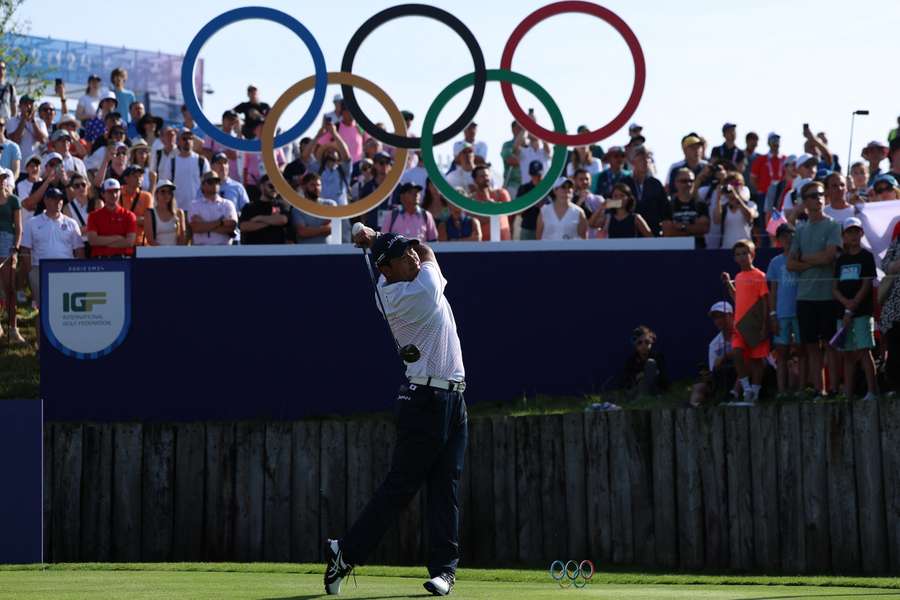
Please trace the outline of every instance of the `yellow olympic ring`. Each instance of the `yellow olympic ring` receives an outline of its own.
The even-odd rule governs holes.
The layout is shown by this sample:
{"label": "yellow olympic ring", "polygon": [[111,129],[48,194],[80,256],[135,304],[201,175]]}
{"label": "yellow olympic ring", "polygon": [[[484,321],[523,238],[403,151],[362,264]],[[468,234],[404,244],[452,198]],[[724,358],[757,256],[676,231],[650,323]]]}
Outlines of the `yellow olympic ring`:
{"label": "yellow olympic ring", "polygon": [[[275,131],[278,120],[289,104],[305,92],[311,90],[315,85],[315,76],[310,76],[292,85],[274,104],[267,115],[260,134],[261,156],[266,172],[274,186],[281,196],[300,211],[317,217],[330,219],[355,217],[368,212],[389,197],[403,174],[407,159],[408,149],[397,148],[393,166],[383,181],[370,195],[343,206],[325,206],[305,198],[296,192],[284,178],[275,161],[274,150]],[[379,86],[364,78],[347,72],[328,72],[328,83],[354,86],[366,91],[385,108],[397,134],[406,136],[405,120],[393,100]]]}

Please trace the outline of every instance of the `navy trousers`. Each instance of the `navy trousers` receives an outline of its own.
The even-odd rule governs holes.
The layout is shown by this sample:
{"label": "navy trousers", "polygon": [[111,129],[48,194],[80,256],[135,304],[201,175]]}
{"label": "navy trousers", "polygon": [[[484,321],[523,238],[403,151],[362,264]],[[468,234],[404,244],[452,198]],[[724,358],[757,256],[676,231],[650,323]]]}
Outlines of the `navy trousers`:
{"label": "navy trousers", "polygon": [[427,489],[427,524],[429,535],[428,567],[431,578],[443,573],[455,574],[459,559],[459,486],[467,441],[467,411],[462,393],[409,384],[401,387],[398,395],[397,418],[397,441],[389,473],[341,543],[345,561],[354,565],[362,565],[376,548],[389,527],[395,523],[402,509],[406,507],[424,483]]}

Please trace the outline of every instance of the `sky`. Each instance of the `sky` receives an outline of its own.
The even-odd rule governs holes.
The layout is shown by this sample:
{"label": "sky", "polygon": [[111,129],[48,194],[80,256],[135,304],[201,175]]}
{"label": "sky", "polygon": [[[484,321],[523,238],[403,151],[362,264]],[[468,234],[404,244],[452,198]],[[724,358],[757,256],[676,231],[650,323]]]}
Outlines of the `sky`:
{"label": "sky", "polygon": [[[870,110],[870,115],[855,118],[852,161],[870,139],[884,140],[900,114],[900,88],[895,81],[897,49],[896,24],[900,19],[900,1],[874,0],[856,6],[837,1],[759,0],[738,3],[703,0],[674,2],[609,0],[602,4],[626,21],[641,43],[647,66],[646,88],[632,121],[640,123],[661,172],[681,157],[680,138],[691,130],[701,133],[714,145],[721,143],[721,125],[728,120],[737,123],[739,139],[752,129],[764,140],[769,130],[781,133],[783,153],[802,153],[802,124],[827,133],[831,150],[846,163],[853,110]],[[591,15],[561,14],[537,24],[520,43],[511,67],[545,87],[560,107],[570,132],[583,123],[594,129],[612,119],[624,105],[633,84],[633,62],[625,42],[611,26]],[[26,0],[18,15],[34,35],[183,54],[198,30],[220,13],[246,5],[236,1],[120,3],[110,12],[108,2],[82,0],[61,19],[57,0]],[[453,80],[474,70],[465,43],[446,25],[422,17],[405,17],[385,23],[362,43],[352,71],[381,86],[399,107],[414,112],[416,133],[432,101]],[[202,49],[205,81],[215,92],[204,96],[204,112],[217,123],[222,111],[245,99],[247,83],[258,85],[263,100],[273,104],[288,86],[314,73],[312,62],[302,41],[281,25],[265,21],[244,21],[222,29]],[[304,24],[319,41],[329,70],[338,71],[346,45],[357,28],[374,13],[397,3],[378,0],[346,0],[340,3],[257,2],[286,12]],[[471,0],[436,0],[429,2],[458,16],[479,40],[488,68],[498,68],[503,47],[515,26],[546,1],[487,2]],[[500,145],[510,137],[511,116],[496,82],[490,82],[477,115],[478,137],[489,145],[489,160],[498,166]],[[440,129],[456,119],[471,96],[467,88],[444,108],[436,126]],[[279,120],[282,129],[290,128],[309,107],[310,92],[298,98]],[[535,108],[539,123],[549,125],[549,115],[527,91],[515,89],[522,108]],[[361,106],[373,121],[387,121],[387,113],[365,93],[358,93]],[[600,143],[604,147],[627,142],[627,126]],[[450,156],[451,141],[435,149],[440,160]],[[332,109],[330,100],[340,87],[329,86],[324,112]],[[149,5],[160,20],[147,19]]]}

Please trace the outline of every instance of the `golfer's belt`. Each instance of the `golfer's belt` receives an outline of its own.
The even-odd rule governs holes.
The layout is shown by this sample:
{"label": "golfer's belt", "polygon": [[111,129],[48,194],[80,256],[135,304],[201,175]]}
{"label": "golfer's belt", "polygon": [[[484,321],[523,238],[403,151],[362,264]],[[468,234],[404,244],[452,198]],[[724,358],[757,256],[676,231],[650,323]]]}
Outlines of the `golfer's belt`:
{"label": "golfer's belt", "polygon": [[425,386],[450,391],[463,392],[466,387],[466,383],[463,381],[458,382],[432,377],[410,377],[408,381],[412,384]]}

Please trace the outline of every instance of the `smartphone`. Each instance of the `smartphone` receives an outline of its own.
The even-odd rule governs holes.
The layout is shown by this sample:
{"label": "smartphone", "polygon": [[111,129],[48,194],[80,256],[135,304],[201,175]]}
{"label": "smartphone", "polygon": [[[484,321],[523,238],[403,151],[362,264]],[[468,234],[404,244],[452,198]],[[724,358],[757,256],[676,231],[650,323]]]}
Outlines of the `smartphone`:
{"label": "smartphone", "polygon": [[609,209],[617,209],[622,208],[623,204],[623,200],[610,200],[606,202],[606,208]]}
{"label": "smartphone", "polygon": [[62,85],[63,81],[61,78],[56,78],[55,81],[55,86],[58,87]]}
{"label": "smartphone", "polygon": [[529,108],[528,110],[528,114],[530,115],[534,115],[534,111],[535,112],[533,108]]}

